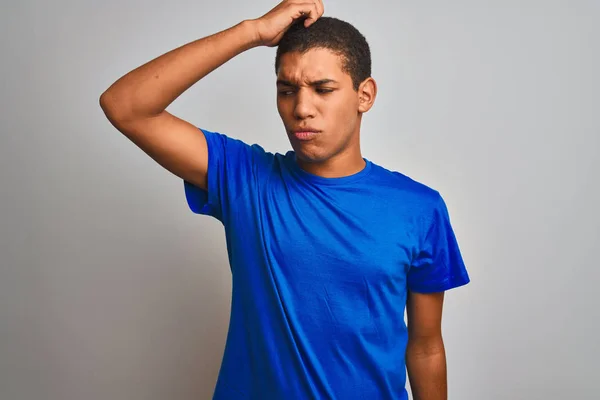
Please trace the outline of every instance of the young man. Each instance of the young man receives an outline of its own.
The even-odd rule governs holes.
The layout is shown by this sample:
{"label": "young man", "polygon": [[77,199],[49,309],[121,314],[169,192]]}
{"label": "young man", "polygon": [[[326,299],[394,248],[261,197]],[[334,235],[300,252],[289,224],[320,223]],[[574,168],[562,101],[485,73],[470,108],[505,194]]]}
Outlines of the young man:
{"label": "young man", "polygon": [[[224,224],[233,281],[231,317],[225,352],[214,395],[214,399],[406,399],[406,365],[415,400],[447,398],[445,352],[441,332],[443,292],[470,282],[440,193],[397,172],[387,170],[362,157],[359,137],[362,115],[372,107],[378,90],[371,74],[369,45],[353,26],[333,18],[324,18],[322,1],[286,0],[262,17],[245,21],[224,31],[173,50],[119,78],[101,97],[100,103],[110,122],[157,162],[184,180],[187,201],[193,212],[215,216]],[[197,128],[165,111],[166,107],[193,84],[241,52],[260,45],[277,46],[277,107],[294,151],[276,155],[221,134]],[[409,324],[403,323],[406,306]]]}

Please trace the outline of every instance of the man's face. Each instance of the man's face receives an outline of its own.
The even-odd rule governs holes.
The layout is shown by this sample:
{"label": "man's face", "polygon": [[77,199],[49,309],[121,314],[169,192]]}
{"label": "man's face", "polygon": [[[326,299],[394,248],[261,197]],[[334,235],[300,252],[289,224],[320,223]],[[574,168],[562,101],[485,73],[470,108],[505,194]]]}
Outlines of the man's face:
{"label": "man's face", "polygon": [[292,146],[299,158],[304,161],[314,163],[324,162],[347,150],[357,150],[359,146],[359,136],[360,120],[358,92],[354,90],[351,76],[342,70],[342,60],[340,56],[326,49],[311,49],[305,53],[293,52],[281,55],[279,70],[277,74],[277,106]]}

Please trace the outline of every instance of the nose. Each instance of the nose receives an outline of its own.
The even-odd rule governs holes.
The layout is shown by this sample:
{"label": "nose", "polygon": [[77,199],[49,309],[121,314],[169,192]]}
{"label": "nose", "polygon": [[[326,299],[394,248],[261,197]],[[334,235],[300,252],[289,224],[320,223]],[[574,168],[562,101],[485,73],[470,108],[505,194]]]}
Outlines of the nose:
{"label": "nose", "polygon": [[301,119],[314,118],[315,114],[315,108],[312,101],[311,95],[307,89],[300,89],[295,96],[295,101],[294,114],[296,118]]}

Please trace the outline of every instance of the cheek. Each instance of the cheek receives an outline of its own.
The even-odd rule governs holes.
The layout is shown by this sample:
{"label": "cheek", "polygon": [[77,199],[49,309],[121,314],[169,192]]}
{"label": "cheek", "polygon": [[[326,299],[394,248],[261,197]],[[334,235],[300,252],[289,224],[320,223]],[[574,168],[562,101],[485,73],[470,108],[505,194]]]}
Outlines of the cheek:
{"label": "cheek", "polygon": [[280,118],[285,122],[289,119],[289,115],[290,113],[289,108],[290,107],[285,104],[287,103],[278,100],[277,103],[277,108]]}
{"label": "cheek", "polygon": [[346,127],[353,126],[356,121],[357,111],[357,105],[354,100],[355,99],[345,97],[338,100],[332,106],[330,110],[332,119],[332,123],[339,127]]}

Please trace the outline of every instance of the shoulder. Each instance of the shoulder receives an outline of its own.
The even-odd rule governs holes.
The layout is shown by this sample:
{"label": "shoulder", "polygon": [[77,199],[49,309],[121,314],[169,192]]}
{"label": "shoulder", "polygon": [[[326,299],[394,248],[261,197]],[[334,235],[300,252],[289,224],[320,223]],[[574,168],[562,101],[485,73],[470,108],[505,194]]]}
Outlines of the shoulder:
{"label": "shoulder", "polygon": [[209,151],[209,158],[212,154],[213,159],[228,158],[232,161],[241,162],[245,161],[254,166],[267,166],[271,164],[277,155],[265,150],[262,145],[231,136],[227,134],[217,131],[202,129],[203,134],[206,138]]}
{"label": "shoulder", "polygon": [[392,195],[399,196],[403,201],[407,201],[414,205],[418,205],[425,210],[430,210],[439,206],[440,202],[444,202],[438,190],[401,172],[388,169],[378,164],[372,163],[373,172],[370,177],[371,182],[387,191]]}

